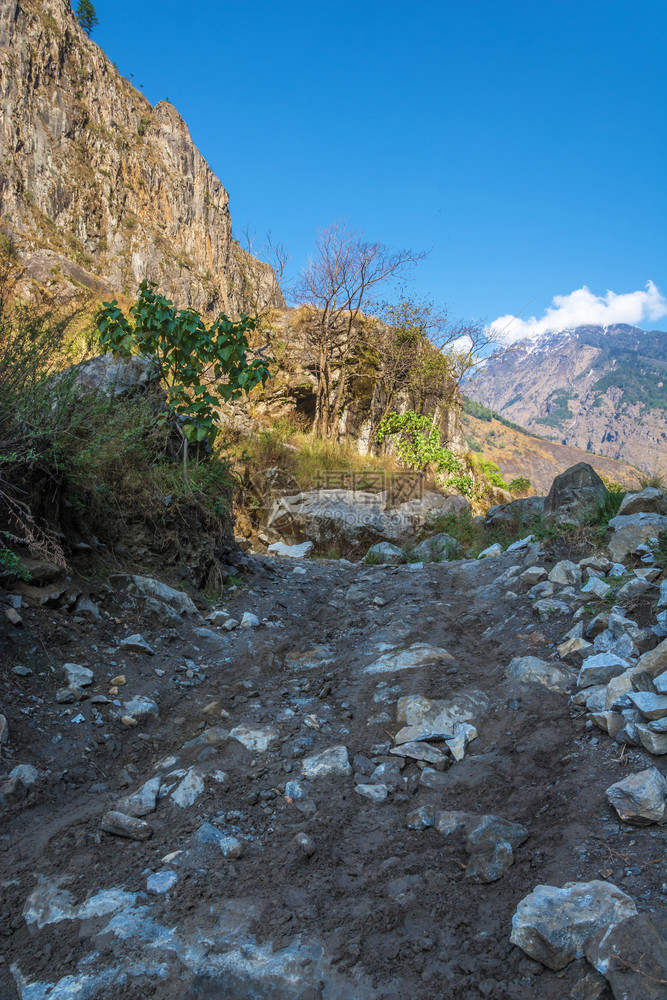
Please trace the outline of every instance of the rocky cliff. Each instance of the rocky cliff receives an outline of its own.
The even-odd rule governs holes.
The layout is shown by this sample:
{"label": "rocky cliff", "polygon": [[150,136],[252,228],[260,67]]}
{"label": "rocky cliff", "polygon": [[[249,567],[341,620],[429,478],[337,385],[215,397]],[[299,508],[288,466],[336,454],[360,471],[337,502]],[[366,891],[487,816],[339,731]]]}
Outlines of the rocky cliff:
{"label": "rocky cliff", "polygon": [[608,328],[586,327],[546,335],[537,342],[526,341],[517,345],[514,350],[489,365],[471,382],[466,391],[473,398],[526,428],[560,443],[625,461],[645,470],[665,468],[667,460],[667,339],[664,333],[620,325]]}
{"label": "rocky cliff", "polygon": [[68,0],[6,0],[0,7],[0,226],[16,242],[31,277],[47,288],[66,282],[96,291],[133,295],[141,279],[151,279],[180,306],[192,306],[205,313],[236,313],[248,305],[249,291],[265,305],[283,302],[272,269],[246,254],[232,238],[228,193],[193,143],[186,124],[172,105],[163,101],[153,106],[120,74],[97,45],[82,32]]}

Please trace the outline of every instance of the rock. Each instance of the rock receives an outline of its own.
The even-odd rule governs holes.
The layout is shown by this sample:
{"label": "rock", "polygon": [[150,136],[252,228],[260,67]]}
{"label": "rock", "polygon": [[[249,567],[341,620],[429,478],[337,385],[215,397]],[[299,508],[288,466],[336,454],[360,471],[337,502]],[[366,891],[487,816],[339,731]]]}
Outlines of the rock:
{"label": "rock", "polygon": [[435,823],[435,808],[431,805],[422,805],[417,808],[408,814],[406,821],[406,825],[410,829],[421,831],[425,829],[433,827]]}
{"label": "rock", "polygon": [[239,627],[239,621],[229,616],[222,626],[226,631],[231,631]]}
{"label": "rock", "polygon": [[153,831],[151,826],[145,821],[114,810],[106,813],[101,822],[101,830],[110,834],[140,841],[148,840],[152,835]]}
{"label": "rock", "polygon": [[127,715],[121,715],[121,722],[124,726],[129,727],[134,727],[138,726],[138,721],[134,717]]}
{"label": "rock", "polygon": [[579,522],[583,516],[596,510],[599,505],[605,502],[608,492],[601,479],[592,467],[587,463],[581,462],[556,477],[544,502],[544,515],[554,517],[561,521]]}
{"label": "rock", "polygon": [[549,581],[557,585],[566,586],[575,586],[577,587],[581,585],[581,571],[578,565],[569,560],[558,561],[548,575]]}
{"label": "rock", "polygon": [[495,543],[490,546],[486,548],[481,552],[479,554],[477,558],[481,559],[498,556],[502,554],[502,545],[499,543]]}
{"label": "rock", "polygon": [[569,995],[570,1000],[598,1000],[606,987],[604,978],[594,969],[590,969],[584,976],[575,983]]}
{"label": "rock", "polygon": [[626,918],[636,915],[637,909],[632,899],[611,883],[596,880],[586,883],[568,883],[562,888],[541,884],[520,902],[514,915],[510,940],[532,958],[555,971],[565,968],[573,960],[584,956],[587,944],[596,933],[607,930]]}
{"label": "rock", "polygon": [[587,594],[591,593],[602,600],[607,596],[611,589],[610,585],[605,583],[603,580],[595,577],[590,577],[585,585],[581,588],[581,592]]}
{"label": "rock", "polygon": [[305,559],[313,552],[314,545],[312,541],[306,541],[299,544],[287,544],[280,541],[269,544],[267,550],[269,554],[282,558],[301,559]]}
{"label": "rock", "polygon": [[609,653],[599,653],[584,660],[577,679],[577,686],[582,687],[587,687],[598,684],[606,684],[613,678],[628,670],[632,666],[628,661]]}
{"label": "rock", "polygon": [[254,614],[250,612],[244,612],[241,621],[241,627],[250,628],[254,628],[259,626],[260,624],[259,618]]}
{"label": "rock", "polygon": [[112,582],[117,581],[124,583],[131,594],[154,599],[175,609],[179,614],[199,618],[199,613],[192,599],[185,593],[175,589],[153,578],[138,575],[132,576],[127,576],[119,574],[111,577]]}
{"label": "rock", "polygon": [[436,732],[449,733],[453,736],[455,723],[468,722],[487,712],[491,703],[485,693],[476,689],[467,689],[457,693],[449,699],[430,699],[420,695],[410,695],[399,698],[396,709],[396,720],[398,724]]}
{"label": "rock", "polygon": [[659,608],[667,606],[667,579],[662,581],[660,585],[660,591],[657,606]]}
{"label": "rock", "polygon": [[533,541],[535,535],[530,534],[514,542],[507,547],[506,552],[509,553],[520,551],[528,547]]}
{"label": "rock", "polygon": [[652,723],[648,725],[641,723],[637,723],[636,726],[637,737],[641,745],[649,752],[655,755],[662,755],[667,754],[667,733],[657,732],[651,728]]}
{"label": "rock", "polygon": [[570,683],[569,677],[555,665],[533,656],[514,657],[507,668],[507,675],[514,680],[523,683],[536,683],[552,691],[563,693],[567,691]]}
{"label": "rock", "polygon": [[354,787],[356,793],[374,802],[381,802],[386,800],[388,795],[389,790],[385,784],[359,784]]}
{"label": "rock", "polygon": [[411,556],[411,561],[422,561],[426,562],[443,561],[450,559],[462,551],[462,547],[460,543],[450,535],[443,532],[430,537],[424,540],[414,547]]}
{"label": "rock", "polygon": [[39,773],[36,767],[26,764],[21,764],[15,766],[9,773],[6,779],[0,785],[0,802],[3,798],[13,801],[17,801],[25,797],[37,784],[39,780]]}
{"label": "rock", "polygon": [[440,663],[455,663],[454,657],[444,649],[432,646],[426,643],[414,643],[408,649],[398,650],[383,654],[380,658],[362,669],[362,674],[373,674],[395,672],[434,665]]}
{"label": "rock", "polygon": [[656,582],[662,574],[662,570],[655,567],[653,568],[635,568],[633,571],[636,576],[645,580],[651,583]]}
{"label": "rock", "polygon": [[644,489],[640,492],[634,493],[628,493],[624,496],[619,509],[618,514],[622,516],[638,513],[654,513],[663,515],[667,515],[667,504],[662,490],[650,487]]}
{"label": "rock", "polygon": [[56,691],[56,701],[60,704],[72,704],[77,700],[76,689],[70,688],[61,688]]}
{"label": "rock", "polygon": [[406,742],[391,749],[390,753],[397,756],[404,757],[433,764],[437,763],[446,759],[444,754],[440,750],[426,742]]}
{"label": "rock", "polygon": [[12,668],[12,672],[15,676],[24,677],[24,678],[32,675],[33,671],[29,668],[21,665],[18,665]]}
{"label": "rock", "polygon": [[0,713],[0,747],[7,744],[9,740],[9,729],[6,717]]}
{"label": "rock", "polygon": [[206,617],[206,621],[213,626],[223,626],[230,617],[229,613],[223,610],[218,609],[213,611]]}
{"label": "rock", "polygon": [[82,594],[77,600],[74,609],[74,613],[75,615],[87,618],[93,621],[101,619],[101,614],[97,605],[89,598]]}
{"label": "rock", "polygon": [[583,656],[592,650],[592,644],[581,638],[570,638],[558,645],[557,650],[560,659],[567,663],[580,664]]}
{"label": "rock", "polygon": [[570,613],[570,608],[564,601],[556,599],[552,597],[549,597],[535,601],[532,606],[534,611],[541,620],[546,620],[553,616],[558,616]]}
{"label": "rock", "polygon": [[591,718],[595,725],[614,739],[623,728],[626,722],[625,718],[619,713],[612,711],[602,711],[598,712],[592,712]]}
{"label": "rock", "polygon": [[530,600],[534,600],[552,597],[555,591],[554,584],[546,580],[544,580],[533,586],[528,592],[527,596]]}
{"label": "rock", "polygon": [[150,656],[154,655],[154,651],[150,647],[141,635],[137,633],[130,636],[120,641],[119,645],[122,650],[132,652],[143,653]]}
{"label": "rock", "polygon": [[609,617],[609,613],[602,613],[595,616],[589,623],[585,630],[586,639],[593,639],[596,637],[608,628]]}
{"label": "rock", "polygon": [[528,838],[528,831],[523,825],[515,823],[494,815],[486,815],[481,818],[471,815],[466,826],[468,832],[467,845],[468,852],[472,854],[491,850],[499,843],[509,843],[512,848],[516,848],[522,845]]}
{"label": "rock", "polygon": [[606,575],[611,568],[612,564],[610,560],[603,556],[591,556],[580,560],[579,565],[583,572],[588,569],[601,573],[602,575]]}
{"label": "rock", "polygon": [[63,666],[69,686],[75,688],[82,688],[90,685],[94,679],[93,671],[88,668],[82,666],[74,663],[65,663]]}
{"label": "rock", "polygon": [[620,602],[626,601],[643,594],[652,589],[652,584],[646,580],[641,578],[636,578],[629,581],[618,591],[616,600]]}
{"label": "rock", "polygon": [[611,558],[615,562],[619,562],[627,555],[635,552],[638,546],[653,537],[657,537],[661,532],[667,530],[667,516],[651,513],[638,513],[629,515],[619,515],[609,521],[609,525],[613,532],[608,547]]}
{"label": "rock", "polygon": [[467,879],[478,884],[487,884],[499,880],[514,862],[514,857],[511,845],[506,842],[497,842],[490,853],[473,854],[468,863],[465,874]]}
{"label": "rock", "polygon": [[667,694],[667,671],[666,671],[655,677],[654,681],[654,685],[657,692],[661,694]]}
{"label": "rock", "polygon": [[404,727],[397,732],[393,739],[396,745],[401,745],[407,743],[435,741],[450,739],[454,736],[452,725],[446,729],[440,728],[434,728],[431,726],[415,725]]}
{"label": "rock", "polygon": [[153,700],[144,696],[137,696],[125,702],[123,706],[124,714],[137,720],[150,716],[158,719],[160,714],[158,704]]}
{"label": "rock", "polygon": [[455,761],[459,761],[463,760],[465,754],[465,750],[468,744],[478,737],[477,728],[468,723],[458,722],[454,724],[454,732],[451,738],[445,739],[445,743]]}
{"label": "rock", "polygon": [[667,781],[657,768],[652,767],[643,771],[633,774],[610,786],[606,791],[607,800],[615,809],[622,821],[641,826],[653,823],[663,824],[667,818]]}
{"label": "rock", "polygon": [[12,607],[4,609],[4,613],[9,622],[16,627],[22,626],[22,619],[17,610]]}
{"label": "rock", "polygon": [[311,779],[333,776],[347,776],[353,774],[349,759],[348,751],[345,746],[336,746],[327,749],[320,753],[303,759],[302,764],[302,774],[304,778]]}
{"label": "rock", "polygon": [[657,676],[667,669],[667,639],[662,642],[654,649],[643,654],[638,661],[638,667],[652,678]]}
{"label": "rock", "polygon": [[[444,836],[448,836],[460,830],[465,828],[470,819],[470,814],[460,811],[441,810],[437,812],[435,822],[435,829]],[[477,820],[480,817],[473,817]]]}
{"label": "rock", "polygon": [[178,879],[178,874],[173,871],[164,871],[152,874],[147,877],[146,886],[148,892],[155,895],[162,895],[169,891],[176,883]]}
{"label": "rock", "polygon": [[304,832],[300,832],[296,834],[294,839],[297,845],[306,857],[310,858],[316,853],[316,847],[314,841]]}
{"label": "rock", "polygon": [[641,713],[642,715],[650,721],[661,719],[667,716],[667,695],[654,693],[646,691],[633,691],[628,693],[629,699]]}
{"label": "rock", "polygon": [[135,817],[142,817],[155,811],[158,796],[160,789],[161,781],[161,777],[155,777],[145,782],[137,791],[123,799],[119,803],[119,808],[121,812],[127,815]]}
{"label": "rock", "polygon": [[495,505],[489,508],[484,518],[484,525],[488,527],[506,524],[513,527],[530,523],[534,518],[542,515],[545,497],[528,497],[517,499],[507,503]]}
{"label": "rock", "polygon": [[389,542],[379,542],[369,548],[364,560],[369,563],[392,564],[400,563],[404,558],[404,553],[402,549],[395,545]]}
{"label": "rock", "polygon": [[604,933],[599,933],[587,943],[586,958],[607,979],[616,1000],[664,1000],[667,995],[665,984],[667,977],[667,918],[663,912],[638,914],[616,924]]}
{"label": "rock", "polygon": [[520,580],[525,586],[532,587],[547,578],[547,570],[541,566],[531,566],[520,574]]}
{"label": "rock", "polygon": [[185,775],[174,790],[171,792],[170,797],[175,804],[181,808],[187,808],[191,806],[205,789],[205,785],[203,779],[194,767],[188,769]]}
{"label": "rock", "polygon": [[267,727],[262,728],[240,725],[233,728],[229,733],[229,738],[237,741],[250,751],[265,752],[271,743],[279,736],[279,732],[273,728]]}

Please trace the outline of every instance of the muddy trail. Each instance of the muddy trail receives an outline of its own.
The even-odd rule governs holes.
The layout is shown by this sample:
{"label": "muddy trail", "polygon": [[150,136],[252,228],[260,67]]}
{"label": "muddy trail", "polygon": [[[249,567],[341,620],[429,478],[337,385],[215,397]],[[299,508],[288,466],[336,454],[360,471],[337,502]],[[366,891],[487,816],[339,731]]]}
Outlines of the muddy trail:
{"label": "muddy trail", "polygon": [[[221,612],[211,622],[175,613],[164,622],[121,583],[94,588],[100,619],[23,599],[20,627],[7,626],[1,694],[11,739],[2,749],[2,773],[22,764],[35,766],[38,776],[4,804],[0,842],[0,995],[3,1000],[131,1000],[189,998],[200,1000],[386,1000],[390,998],[546,1000],[613,996],[581,958],[554,973],[509,943],[513,916],[520,901],[538,885],[606,879],[631,896],[641,913],[661,909],[666,878],[664,828],[623,825],[604,797],[608,785],[661,759],[621,746],[590,725],[566,692],[511,679],[506,668],[517,655],[550,658],[573,620],[557,613],[540,622],[516,576],[542,557],[532,548],[483,560],[390,567],[321,561],[257,560],[255,570],[223,606],[238,628]],[[525,828],[507,828],[512,850],[501,858],[492,843],[476,847],[470,832],[488,814]],[[66,703],[64,663],[86,667],[85,699]],[[429,722],[437,729],[422,750]]]}

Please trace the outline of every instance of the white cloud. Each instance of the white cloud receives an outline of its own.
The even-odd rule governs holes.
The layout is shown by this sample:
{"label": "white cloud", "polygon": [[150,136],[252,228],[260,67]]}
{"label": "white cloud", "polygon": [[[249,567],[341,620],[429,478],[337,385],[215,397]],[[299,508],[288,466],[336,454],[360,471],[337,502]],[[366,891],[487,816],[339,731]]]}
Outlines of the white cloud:
{"label": "white cloud", "polygon": [[621,323],[638,326],[644,320],[656,321],[667,315],[667,300],[652,281],[648,281],[645,289],[623,294],[607,291],[604,296],[595,295],[586,285],[566,295],[556,295],[542,317],[525,319],[510,315],[499,317],[490,324],[489,332],[504,343],[513,343],[525,339],[535,340],[548,331],[571,329],[586,325],[607,326]]}

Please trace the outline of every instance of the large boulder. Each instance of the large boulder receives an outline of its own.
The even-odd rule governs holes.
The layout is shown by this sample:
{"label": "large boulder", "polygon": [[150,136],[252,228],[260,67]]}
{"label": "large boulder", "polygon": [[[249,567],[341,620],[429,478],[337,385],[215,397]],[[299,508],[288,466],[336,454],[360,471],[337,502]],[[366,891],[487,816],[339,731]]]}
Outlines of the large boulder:
{"label": "large boulder", "polygon": [[595,511],[597,507],[605,501],[608,492],[602,480],[588,463],[581,462],[556,477],[544,502],[544,514],[556,518],[561,521],[578,522],[582,517]]}
{"label": "large boulder", "polygon": [[660,489],[649,487],[639,492],[626,494],[618,511],[619,515],[628,515],[638,513],[655,513],[663,515],[667,515],[667,504],[664,493]]}
{"label": "large boulder", "polygon": [[484,520],[485,526],[496,526],[500,524],[506,524],[512,526],[516,526],[528,524],[543,513],[545,497],[528,497],[514,500],[508,503],[498,504],[489,508]]}
{"label": "large boulder", "polygon": [[646,512],[639,512],[630,514],[620,514],[610,520],[609,525],[613,532],[608,547],[611,558],[616,562],[622,561],[625,556],[635,552],[638,546],[645,543],[651,538],[655,538],[662,532],[667,530],[667,516],[656,513]]}
{"label": "large boulder", "polygon": [[128,359],[117,358],[110,354],[105,354],[82,362],[70,368],[62,375],[57,376],[58,380],[71,379],[74,390],[80,395],[98,391],[110,395],[117,396],[144,390],[150,385],[161,381],[156,358],[141,356],[134,356]]}
{"label": "large boulder", "polygon": [[317,552],[327,552],[334,548],[348,552],[358,552],[375,543],[385,541],[400,545],[411,542],[419,530],[433,517],[452,513],[457,514],[470,507],[469,501],[459,496],[446,496],[427,492],[423,496],[388,509],[388,493],[334,489],[310,491],[283,497],[276,501],[268,518],[267,528],[277,533],[286,541],[293,544],[311,540]]}

